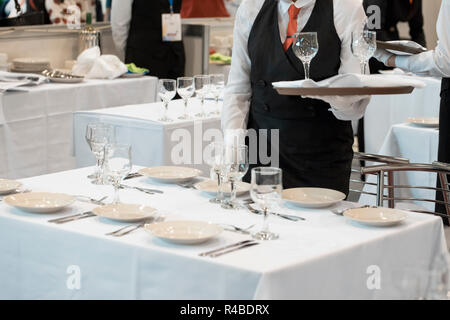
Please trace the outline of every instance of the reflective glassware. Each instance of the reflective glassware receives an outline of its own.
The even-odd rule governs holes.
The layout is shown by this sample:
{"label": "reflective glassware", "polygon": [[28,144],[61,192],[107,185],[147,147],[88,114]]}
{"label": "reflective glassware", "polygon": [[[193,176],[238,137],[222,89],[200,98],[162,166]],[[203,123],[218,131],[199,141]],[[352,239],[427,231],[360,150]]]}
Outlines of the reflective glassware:
{"label": "reflective glassware", "polygon": [[158,90],[159,96],[163,102],[164,108],[164,115],[159,120],[159,121],[166,122],[172,122],[173,120],[167,116],[169,103],[175,96],[176,95],[177,85],[175,80],[169,79],[160,79],[159,82]]}
{"label": "reflective glassware", "polygon": [[201,111],[198,115],[197,113],[196,116],[202,118],[207,116],[205,112],[204,102],[206,97],[210,90],[211,79],[209,75],[195,75],[194,78],[195,89],[196,97],[200,98],[201,104]]}
{"label": "reflective glassware", "polygon": [[104,184],[103,174],[104,156],[104,147],[108,144],[115,143],[115,130],[113,126],[108,124],[100,123],[93,123],[87,125],[86,129],[85,138],[90,148],[96,159],[96,170],[94,174],[88,177],[94,179],[92,182],[94,184]]}
{"label": "reflective glassware", "polygon": [[210,202],[215,203],[222,203],[224,200],[223,188],[224,158],[224,143],[214,142],[207,147],[206,160],[207,164],[210,166],[215,179],[217,179],[218,185],[218,190],[217,194],[215,198],[210,200]]}
{"label": "reflective glassware", "polygon": [[226,181],[230,182],[231,186],[231,195],[229,200],[225,200],[222,204],[222,208],[229,209],[237,209],[241,207],[239,203],[236,202],[236,183],[242,179],[248,171],[249,167],[249,162],[248,147],[245,145],[225,145],[224,150],[224,173]]}
{"label": "reflective glassware", "polygon": [[195,89],[194,82],[194,78],[190,77],[181,77],[177,78],[177,91],[179,96],[183,99],[184,105],[184,114],[177,119],[186,120],[190,119],[190,117],[187,110],[188,110],[188,100],[193,96]]}
{"label": "reflective glassware", "polygon": [[376,39],[376,32],[370,31],[365,29],[361,31],[356,31],[352,32],[352,40],[351,47],[353,55],[359,59],[361,67],[361,73],[366,75],[366,69],[368,62],[375,52],[377,48]]}
{"label": "reflective glassware", "polygon": [[215,101],[215,110],[210,113],[212,115],[219,115],[220,113],[219,99],[225,87],[225,78],[223,74],[212,74],[211,76],[210,74],[211,80],[211,92],[214,97]]}
{"label": "reflective glassware", "polygon": [[305,79],[310,79],[310,64],[313,59],[319,51],[319,48],[317,32],[306,32],[304,33],[297,33],[293,35],[294,39],[293,46],[292,46],[294,54],[302,61],[304,67],[305,75]]}
{"label": "reflective glassware", "polygon": [[113,185],[114,189],[114,197],[113,204],[117,204],[120,203],[119,192],[121,183],[126,176],[130,173],[132,168],[131,155],[131,146],[124,144],[109,144],[105,146],[104,153],[106,162],[105,169],[105,176],[109,182]]}

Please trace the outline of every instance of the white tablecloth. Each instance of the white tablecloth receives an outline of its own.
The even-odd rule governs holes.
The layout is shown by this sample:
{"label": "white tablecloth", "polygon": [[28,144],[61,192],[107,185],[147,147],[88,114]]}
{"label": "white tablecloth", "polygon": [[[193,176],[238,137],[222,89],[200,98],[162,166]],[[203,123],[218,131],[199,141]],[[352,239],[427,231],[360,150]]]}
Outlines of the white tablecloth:
{"label": "white tablecloth", "polygon": [[0,95],[0,177],[16,178],[33,176],[42,174],[75,168],[75,159],[73,155],[73,112],[77,111],[111,107],[129,104],[147,103],[156,101],[157,78],[150,77],[135,79],[97,80],[87,80],[79,84],[65,84],[53,83],[31,88],[29,92],[8,92]]}
{"label": "white tablecloth", "polygon": [[[175,121],[171,122],[161,122],[157,120],[163,115],[163,104],[160,102],[149,104],[135,105],[84,112],[78,112],[74,114],[74,139],[75,153],[78,167],[93,165],[95,160],[84,138],[86,124],[96,122],[110,123],[116,127],[116,134],[118,142],[132,144],[132,158],[134,164],[145,166],[170,165],[180,165],[193,167],[203,170],[205,174],[209,174],[209,166],[202,161],[202,151],[211,140],[212,136],[221,136],[220,125],[220,116],[212,116],[205,118],[194,118],[194,120],[179,120],[178,117],[184,113],[184,104],[182,100],[174,100],[169,105],[168,115]],[[188,112],[193,116],[202,110],[198,99],[194,98],[189,101]],[[191,153],[186,157],[187,161],[183,161],[177,148],[182,142],[186,142],[186,152]],[[221,107],[222,101],[217,107],[214,101],[207,100],[204,107],[207,112]]]}
{"label": "white tablecloth", "polygon": [[[351,222],[326,210],[294,210],[285,208],[283,212],[300,215],[308,220],[301,222],[292,222],[274,217],[270,218],[273,231],[280,233],[280,239],[216,258],[199,257],[198,253],[247,238],[247,236],[225,231],[216,239],[200,245],[190,246],[169,244],[153,237],[141,229],[121,238],[107,237],[105,233],[118,229],[122,224],[94,217],[61,225],[47,223],[48,219],[75,213],[91,208],[89,204],[77,202],[63,213],[49,215],[25,213],[0,202],[0,257],[0,299],[241,299],[372,299],[413,298],[423,295],[425,275],[438,256],[448,257],[441,219],[430,215],[409,213],[406,221],[397,227],[383,228],[366,227]],[[262,217],[243,210],[230,212],[208,202],[208,198],[199,192],[172,185],[153,184],[144,178],[127,181],[126,183],[162,189],[164,194],[148,195],[132,190],[121,190],[122,201],[152,206],[164,212],[167,220],[189,219],[233,224],[244,227],[262,222]],[[71,171],[22,180],[27,188],[98,197],[112,193],[111,186],[94,186],[85,178],[94,168],[84,168]],[[378,271],[381,286],[378,290],[370,286],[374,270]],[[76,274],[80,276],[80,288],[67,286]]]}
{"label": "white tablecloth", "polygon": [[440,106],[440,93],[441,79],[416,77],[417,79],[425,82],[427,87],[420,89],[415,89],[413,93],[409,95],[390,95],[372,96],[372,99],[367,109],[364,120],[365,132],[365,152],[378,154],[384,140],[390,129],[393,125],[404,123],[408,117],[438,117]]}

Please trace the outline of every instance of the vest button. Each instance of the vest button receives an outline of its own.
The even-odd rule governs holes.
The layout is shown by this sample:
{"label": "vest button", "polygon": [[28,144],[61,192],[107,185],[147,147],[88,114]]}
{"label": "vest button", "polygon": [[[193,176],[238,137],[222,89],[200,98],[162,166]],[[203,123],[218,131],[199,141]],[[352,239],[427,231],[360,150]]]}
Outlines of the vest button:
{"label": "vest button", "polygon": [[263,106],[264,111],[269,112],[270,112],[270,108],[269,105],[265,104]]}
{"label": "vest button", "polygon": [[258,80],[257,82],[257,86],[264,87],[266,87],[267,83],[266,85],[266,81],[262,80]]}

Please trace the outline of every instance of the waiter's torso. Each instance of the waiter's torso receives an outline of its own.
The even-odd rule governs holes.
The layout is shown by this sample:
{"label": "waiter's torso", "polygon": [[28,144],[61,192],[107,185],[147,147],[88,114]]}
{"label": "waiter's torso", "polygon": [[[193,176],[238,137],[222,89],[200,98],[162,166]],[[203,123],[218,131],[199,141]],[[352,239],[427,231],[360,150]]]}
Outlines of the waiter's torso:
{"label": "waiter's torso", "polygon": [[229,17],[229,14],[224,4],[224,0],[183,0],[182,5],[181,14],[182,18],[191,18],[214,17]]}

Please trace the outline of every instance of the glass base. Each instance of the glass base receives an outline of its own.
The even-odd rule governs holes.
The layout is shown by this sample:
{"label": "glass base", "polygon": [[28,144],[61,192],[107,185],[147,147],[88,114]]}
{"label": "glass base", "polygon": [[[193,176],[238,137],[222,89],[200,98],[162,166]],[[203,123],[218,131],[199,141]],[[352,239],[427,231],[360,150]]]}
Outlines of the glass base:
{"label": "glass base", "polygon": [[108,184],[103,181],[98,179],[96,179],[90,182],[95,185],[105,185]]}
{"label": "glass base", "polygon": [[183,115],[179,117],[178,118],[178,119],[183,120],[188,120],[192,119],[190,115],[186,114],[184,115]]}
{"label": "glass base", "polygon": [[194,115],[198,118],[203,118],[207,117],[207,114],[203,112],[201,113],[196,114]]}
{"label": "glass base", "polygon": [[275,240],[279,238],[279,235],[268,231],[262,231],[252,234],[252,238],[256,239],[257,240]]}
{"label": "glass base", "polygon": [[97,178],[97,174],[94,173],[89,175],[86,177],[89,179],[96,179]]}
{"label": "glass base", "polygon": [[224,201],[217,198],[214,198],[209,200],[210,203],[220,204],[224,203],[222,202]]}
{"label": "glass base", "polygon": [[158,121],[165,122],[172,122],[174,121],[170,118],[166,116],[162,117],[163,118],[158,119]]}
{"label": "glass base", "polygon": [[222,203],[221,207],[225,209],[239,209],[243,207],[238,203],[236,202],[225,201],[227,202],[222,202]]}

